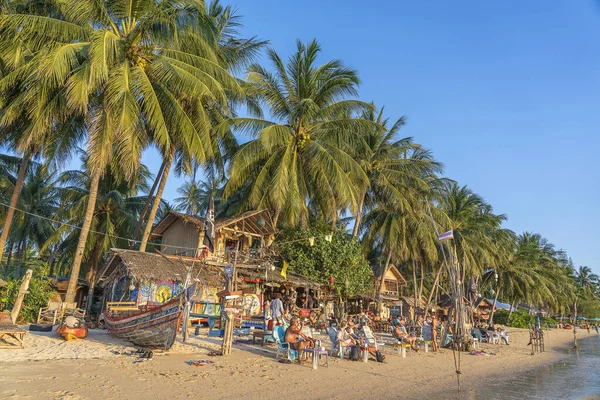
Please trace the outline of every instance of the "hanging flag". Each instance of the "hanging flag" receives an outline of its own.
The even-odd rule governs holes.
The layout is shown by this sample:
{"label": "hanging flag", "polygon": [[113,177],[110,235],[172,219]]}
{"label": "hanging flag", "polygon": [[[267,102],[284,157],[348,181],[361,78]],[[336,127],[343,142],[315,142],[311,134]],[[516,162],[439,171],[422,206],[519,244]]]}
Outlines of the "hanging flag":
{"label": "hanging flag", "polygon": [[453,230],[449,230],[451,231],[448,231],[437,236],[439,241],[444,241],[455,238],[454,237],[453,234]]}
{"label": "hanging flag", "polygon": [[281,276],[285,279],[287,280],[287,270],[289,265],[284,259],[283,263],[283,267],[281,272]]}
{"label": "hanging flag", "polygon": [[205,245],[211,253],[214,253],[215,228],[214,211],[214,199],[212,193],[209,200],[207,213],[205,219],[204,230],[204,234],[203,245]]}

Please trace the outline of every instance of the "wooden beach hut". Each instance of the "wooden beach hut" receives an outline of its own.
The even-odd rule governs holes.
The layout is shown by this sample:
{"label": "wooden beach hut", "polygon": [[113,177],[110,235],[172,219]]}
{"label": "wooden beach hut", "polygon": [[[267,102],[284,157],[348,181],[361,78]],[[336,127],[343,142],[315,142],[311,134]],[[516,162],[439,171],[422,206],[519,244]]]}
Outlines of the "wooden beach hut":
{"label": "wooden beach hut", "polygon": [[206,264],[199,260],[185,260],[178,256],[156,254],[122,249],[111,249],[110,257],[100,272],[98,284],[104,289],[103,302],[118,302],[122,301],[135,302],[137,306],[155,305],[162,304],[181,293],[189,270],[191,273],[191,279],[199,284],[197,292],[203,290],[207,296],[212,292],[216,293],[224,288],[223,269]]}
{"label": "wooden beach hut", "polygon": [[[215,237],[214,252],[206,254],[206,259],[215,263],[232,262],[235,250],[238,245],[244,262],[249,262],[251,258],[260,256],[259,250],[271,244],[274,239],[275,228],[268,210],[256,210],[243,213],[235,217],[215,220]],[[190,257],[200,257],[206,250],[203,244],[205,219],[201,217],[169,211],[156,225],[152,231],[152,239],[159,241],[160,253]]]}

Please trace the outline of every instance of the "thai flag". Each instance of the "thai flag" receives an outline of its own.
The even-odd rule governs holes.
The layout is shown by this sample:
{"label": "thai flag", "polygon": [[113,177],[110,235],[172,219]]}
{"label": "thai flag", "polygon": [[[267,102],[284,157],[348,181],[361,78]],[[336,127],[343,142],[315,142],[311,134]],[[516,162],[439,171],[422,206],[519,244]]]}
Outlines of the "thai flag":
{"label": "thai flag", "polygon": [[453,234],[453,230],[449,230],[451,231],[448,231],[437,236],[439,241],[444,241],[455,238],[454,237]]}

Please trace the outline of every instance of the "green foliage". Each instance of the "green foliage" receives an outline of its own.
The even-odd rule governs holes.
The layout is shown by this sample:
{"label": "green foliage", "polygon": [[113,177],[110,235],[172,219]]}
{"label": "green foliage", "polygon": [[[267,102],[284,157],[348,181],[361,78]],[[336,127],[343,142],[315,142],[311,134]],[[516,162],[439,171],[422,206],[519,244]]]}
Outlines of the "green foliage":
{"label": "green foliage", "polygon": [[517,310],[512,313],[507,325],[512,327],[519,328],[529,328],[530,326],[535,324],[535,317],[522,310]]}
{"label": "green foliage", "polygon": [[578,315],[584,316],[588,318],[593,318],[600,317],[600,301],[595,299],[588,299],[586,300],[582,300],[577,304],[578,311]]}
{"label": "green foliage", "polygon": [[[359,242],[342,229],[337,229],[333,234],[332,243],[327,242],[323,236],[332,231],[327,225],[318,225],[303,229],[296,229],[287,231],[281,236],[279,248],[282,256],[289,264],[289,270],[306,276],[315,282],[326,283],[330,275],[335,279],[334,288],[338,294],[350,296],[373,290],[372,270],[362,253]],[[314,246],[310,246],[308,238],[315,237]],[[346,281],[348,281],[348,290],[346,290]]]}
{"label": "green foliage", "polygon": [[[56,293],[52,288],[48,281],[37,277],[33,277],[30,282],[28,292],[24,298],[20,314],[19,321],[26,322],[30,322],[34,321],[40,308],[46,306],[48,302]],[[7,282],[7,285],[0,290],[0,309],[12,309],[18,293],[21,281],[12,279]]]}
{"label": "green foliage", "polygon": [[546,318],[545,318],[543,323],[542,326],[544,328],[548,328],[550,324],[556,326],[558,323],[558,321],[550,317]]}
{"label": "green foliage", "polygon": [[501,309],[497,310],[496,309],[494,313],[493,320],[494,324],[504,325],[508,325],[509,313],[509,311]]}

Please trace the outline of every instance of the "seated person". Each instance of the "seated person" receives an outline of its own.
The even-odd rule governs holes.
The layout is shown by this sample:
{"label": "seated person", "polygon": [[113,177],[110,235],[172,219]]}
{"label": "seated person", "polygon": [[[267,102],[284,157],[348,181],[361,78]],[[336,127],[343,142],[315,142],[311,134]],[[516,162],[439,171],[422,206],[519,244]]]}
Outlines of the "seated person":
{"label": "seated person", "polygon": [[395,328],[393,332],[393,336],[398,339],[401,343],[405,343],[410,344],[411,348],[416,351],[420,351],[416,345],[416,337],[411,337],[408,333],[404,324],[404,320],[401,318],[399,324],[395,326]]}
{"label": "seated person", "polygon": [[361,313],[360,320],[360,325],[362,326],[369,325],[369,318],[365,313]]}
{"label": "seated person", "polygon": [[298,363],[301,364],[303,353],[303,349],[309,347],[314,347],[314,339],[307,336],[302,333],[302,327],[300,323],[300,319],[297,317],[293,317],[291,320],[290,325],[285,332],[284,338],[284,342],[289,344],[291,349],[298,351]]}
{"label": "seated person", "polygon": [[340,346],[349,347],[355,345],[356,341],[353,334],[351,333],[351,329],[346,321],[342,321],[340,325],[340,329],[338,332],[336,339]]}
{"label": "seated person", "polygon": [[504,329],[502,328],[498,328],[497,332],[502,340],[506,345],[509,345],[509,337],[508,332]]}

